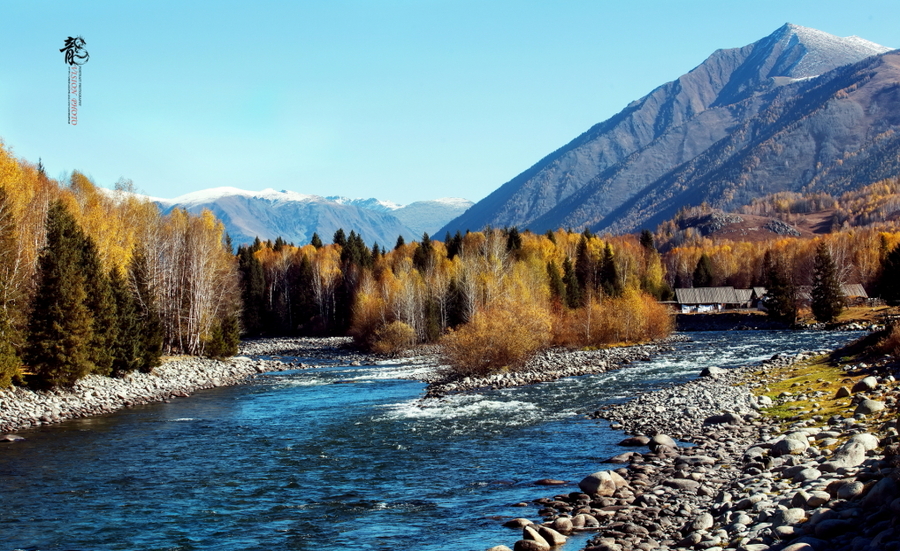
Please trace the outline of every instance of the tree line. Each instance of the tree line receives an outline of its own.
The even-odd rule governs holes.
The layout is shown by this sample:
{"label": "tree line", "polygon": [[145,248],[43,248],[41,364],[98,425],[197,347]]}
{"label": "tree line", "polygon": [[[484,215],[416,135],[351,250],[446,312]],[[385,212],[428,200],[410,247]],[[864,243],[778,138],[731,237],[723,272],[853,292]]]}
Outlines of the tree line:
{"label": "tree line", "polygon": [[327,245],[315,234],[308,245],[296,246],[279,239],[240,247],[237,252],[244,303],[242,323],[247,336],[286,334],[349,334],[363,347],[388,354],[419,343],[442,342],[450,360],[461,370],[486,371],[520,366],[533,352],[551,345],[593,346],[650,340],[669,333],[672,320],[656,299],[668,292],[661,258],[652,243],[642,242],[631,236],[601,238],[588,232],[558,231],[540,235],[508,228],[449,235],[441,243],[426,234],[418,241],[407,243],[401,236],[392,248],[368,247],[360,235],[338,230]]}
{"label": "tree line", "polygon": [[42,166],[17,159],[0,144],[0,388],[15,381],[41,388],[71,384],[87,374],[120,375],[133,370],[150,371],[164,354],[199,354],[223,356],[236,352],[240,328],[240,294],[237,265],[221,223],[209,212],[196,216],[177,209],[164,217],[155,205],[135,195],[129,181],[119,181],[115,191],[98,189],[86,175],[74,172],[60,182],[47,177]]}

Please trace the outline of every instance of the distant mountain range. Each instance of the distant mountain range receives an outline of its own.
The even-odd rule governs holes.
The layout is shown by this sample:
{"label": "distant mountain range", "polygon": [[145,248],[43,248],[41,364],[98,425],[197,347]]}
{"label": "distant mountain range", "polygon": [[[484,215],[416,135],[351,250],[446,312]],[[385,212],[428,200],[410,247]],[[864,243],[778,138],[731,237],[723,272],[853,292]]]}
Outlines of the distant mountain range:
{"label": "distant mountain range", "polygon": [[175,208],[181,208],[195,214],[207,208],[221,220],[235,244],[251,243],[257,236],[263,241],[281,236],[285,241],[300,245],[308,243],[315,232],[327,244],[337,229],[342,228],[347,233],[355,230],[370,246],[376,242],[384,246],[392,247],[401,234],[407,241],[421,239],[423,233],[433,234],[443,225],[469,208],[473,203],[465,199],[451,198],[415,202],[405,206],[375,199],[350,199],[338,196],[324,197],[281,190],[248,191],[229,187],[220,187],[189,193],[173,199],[150,198],[166,213]]}
{"label": "distant mountain range", "polygon": [[622,233],[656,226],[685,206],[706,204],[731,211],[755,198],[780,191],[825,191],[837,194],[900,173],[900,52],[857,37],[840,38],[817,30],[786,24],[769,36],[745,47],[717,51],[692,71],[636,100],[615,116],[596,125],[490,194],[437,232],[512,226],[539,232],[560,227]]}

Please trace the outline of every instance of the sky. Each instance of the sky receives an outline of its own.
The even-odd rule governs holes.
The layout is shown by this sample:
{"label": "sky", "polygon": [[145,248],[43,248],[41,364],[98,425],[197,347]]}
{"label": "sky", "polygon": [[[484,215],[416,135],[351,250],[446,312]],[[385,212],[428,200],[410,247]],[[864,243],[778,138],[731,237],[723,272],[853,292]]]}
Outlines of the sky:
{"label": "sky", "polygon": [[[40,159],[50,177],[63,178],[76,169],[106,188],[125,178],[146,195],[169,198],[211,187],[230,186],[248,190],[285,189],[305,194],[374,197],[402,204],[444,196],[479,200],[594,125],[621,111],[627,104],[696,67],[716,49],[744,46],[763,38],[788,22],[843,36],[856,35],[885,46],[900,47],[900,3],[893,1],[718,0],[570,0],[297,0],[292,2],[106,1],[0,0],[0,138],[16,156],[35,163]],[[82,36],[90,58],[81,68],[81,100],[75,125],[69,123],[68,68],[61,49],[67,37]]]}

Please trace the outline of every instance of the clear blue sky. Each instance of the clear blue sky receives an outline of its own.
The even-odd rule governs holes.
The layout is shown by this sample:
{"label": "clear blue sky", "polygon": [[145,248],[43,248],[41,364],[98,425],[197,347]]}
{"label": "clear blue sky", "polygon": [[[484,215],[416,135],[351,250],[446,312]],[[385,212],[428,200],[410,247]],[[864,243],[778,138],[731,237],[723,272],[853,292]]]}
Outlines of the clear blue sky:
{"label": "clear blue sky", "polygon": [[[402,203],[447,196],[480,199],[546,155],[660,85],[692,69],[716,49],[743,46],[764,37],[788,21],[841,36],[856,35],[889,47],[900,47],[900,2],[890,1],[705,1],[349,0],[302,0],[293,2],[77,1],[0,0],[0,136],[16,155],[36,162],[40,156],[52,178],[77,168],[107,188],[122,176],[150,195],[169,198],[208,187],[231,186],[254,190],[270,187],[314,194],[380,198]],[[67,124],[66,66],[60,49],[67,35],[84,37],[91,60],[83,66],[83,97],[77,127]]]}

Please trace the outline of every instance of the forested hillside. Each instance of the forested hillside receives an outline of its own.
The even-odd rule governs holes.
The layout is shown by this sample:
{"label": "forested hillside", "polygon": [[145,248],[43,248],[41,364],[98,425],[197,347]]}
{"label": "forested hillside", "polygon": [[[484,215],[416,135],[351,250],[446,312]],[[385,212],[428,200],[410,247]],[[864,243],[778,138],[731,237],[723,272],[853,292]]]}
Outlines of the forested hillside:
{"label": "forested hillside", "polygon": [[162,354],[226,355],[236,350],[240,301],[236,264],[220,223],[208,212],[195,217],[177,209],[164,217],[153,203],[135,198],[127,182],[120,183],[121,194],[98,189],[85,175],[75,171],[64,181],[49,179],[40,166],[16,158],[0,143],[0,387],[16,377],[40,386],[70,384],[87,373],[120,374],[135,369],[150,371]]}

